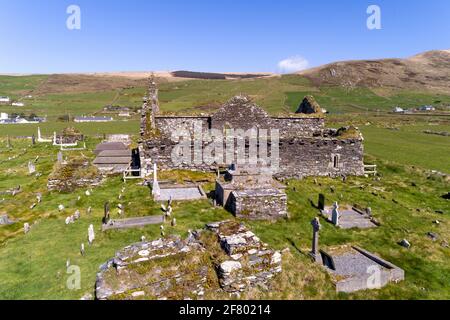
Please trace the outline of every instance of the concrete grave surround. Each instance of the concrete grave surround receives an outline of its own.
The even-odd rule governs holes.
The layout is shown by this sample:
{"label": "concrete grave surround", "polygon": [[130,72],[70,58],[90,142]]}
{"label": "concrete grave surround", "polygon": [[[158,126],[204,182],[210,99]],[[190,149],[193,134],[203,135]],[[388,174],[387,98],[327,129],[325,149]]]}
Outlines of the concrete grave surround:
{"label": "concrete grave surround", "polygon": [[[361,210],[351,206],[345,206],[338,208],[339,218],[337,227],[344,229],[348,229],[355,228],[363,229],[374,228],[378,226],[378,223],[369,215],[365,212]],[[327,221],[334,224],[333,219],[333,207],[325,207],[325,209],[321,211],[322,215],[327,219]]]}
{"label": "concrete grave surround", "polygon": [[[356,246],[343,246],[328,249],[328,251],[320,250],[323,265],[332,276],[333,281],[336,286],[336,291],[349,293],[361,290],[372,289],[378,289],[386,285],[390,282],[398,282],[404,280],[404,271],[393,264],[381,258],[376,255]],[[374,272],[378,272],[377,276]]]}

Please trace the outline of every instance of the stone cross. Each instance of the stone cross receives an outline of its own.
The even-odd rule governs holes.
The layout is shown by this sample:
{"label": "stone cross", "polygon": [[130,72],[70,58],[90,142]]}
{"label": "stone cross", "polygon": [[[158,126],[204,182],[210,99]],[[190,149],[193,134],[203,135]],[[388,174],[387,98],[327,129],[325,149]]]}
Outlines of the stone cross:
{"label": "stone cross", "polygon": [[89,245],[93,245],[92,244],[95,239],[95,237],[94,226],[91,224],[88,229],[88,239]]}
{"label": "stone cross", "polygon": [[333,206],[331,218],[332,222],[335,226],[339,226],[339,222],[340,214],[338,208],[339,210],[339,206],[337,202],[335,202]]}
{"label": "stone cross", "polygon": [[321,211],[325,209],[325,195],[323,194],[319,194],[318,207],[320,211],[321,209]]}
{"label": "stone cross", "polygon": [[311,223],[313,230],[313,236],[312,245],[311,256],[316,260],[314,261],[318,262],[320,256],[319,249],[319,232],[321,228],[321,226],[318,216],[311,221]]}
{"label": "stone cross", "polygon": [[109,222],[110,218],[110,206],[109,202],[106,202],[104,206],[104,211],[103,224],[107,224]]}
{"label": "stone cross", "polygon": [[157,166],[155,162],[154,166],[153,175],[153,182],[152,191],[152,195],[157,197],[160,196],[161,191],[160,189],[158,180],[157,175]]}

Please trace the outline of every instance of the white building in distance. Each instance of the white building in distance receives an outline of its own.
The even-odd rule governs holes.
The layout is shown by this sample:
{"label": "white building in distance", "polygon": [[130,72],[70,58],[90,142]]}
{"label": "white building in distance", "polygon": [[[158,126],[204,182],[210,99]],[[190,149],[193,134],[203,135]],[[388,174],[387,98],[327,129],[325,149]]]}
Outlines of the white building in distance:
{"label": "white building in distance", "polygon": [[111,117],[75,117],[74,120],[74,122],[80,123],[91,122],[109,122],[113,121],[113,118]]}

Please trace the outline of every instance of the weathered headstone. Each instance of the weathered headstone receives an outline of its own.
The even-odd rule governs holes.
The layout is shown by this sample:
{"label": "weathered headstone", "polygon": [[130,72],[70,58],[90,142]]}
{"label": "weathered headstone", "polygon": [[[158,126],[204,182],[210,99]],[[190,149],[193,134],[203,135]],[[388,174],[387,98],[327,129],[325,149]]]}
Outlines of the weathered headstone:
{"label": "weathered headstone", "polygon": [[94,226],[91,224],[88,229],[88,239],[89,245],[93,245],[92,244],[95,239],[95,237]]}
{"label": "weathered headstone", "polygon": [[36,169],[34,163],[33,164],[30,160],[28,163],[28,168],[29,174],[32,174],[36,172]]}
{"label": "weathered headstone", "polygon": [[336,226],[339,226],[339,222],[340,214],[338,208],[339,210],[339,206],[337,202],[335,202],[333,206],[331,218],[332,223]]}
{"label": "weathered headstone", "polygon": [[89,216],[92,212],[92,207],[88,207],[87,212],[87,213]]}
{"label": "weathered headstone", "polygon": [[152,195],[157,197],[160,196],[161,192],[157,176],[157,166],[155,162],[153,172],[153,180],[152,191]]}
{"label": "weathered headstone", "polygon": [[65,224],[68,225],[71,223],[71,217],[67,217],[65,220]]}
{"label": "weathered headstone", "polygon": [[85,254],[85,247],[83,242],[80,247],[80,252],[83,257]]}
{"label": "weathered headstone", "polygon": [[57,155],[57,161],[59,164],[63,162],[63,155],[61,151],[59,151]]}
{"label": "weathered headstone", "polygon": [[319,210],[324,210],[325,208],[325,195],[323,194],[319,194],[318,206]]}
{"label": "weathered headstone", "polygon": [[408,240],[404,239],[403,240],[399,242],[399,245],[405,248],[409,249],[411,246],[410,242]]}
{"label": "weathered headstone", "polygon": [[177,221],[176,218],[173,218],[171,222],[171,226],[174,227],[177,225]]}
{"label": "weathered headstone", "polygon": [[80,218],[80,212],[81,211],[77,210],[76,211],[73,217],[74,217],[75,220],[79,220]]}
{"label": "weathered headstone", "polygon": [[372,211],[371,207],[367,207],[366,209],[366,213],[370,218],[372,215]]}
{"label": "weathered headstone", "polygon": [[24,223],[24,233],[26,234],[30,231],[30,227],[29,223]]}
{"label": "weathered headstone", "polygon": [[103,221],[102,219],[103,224],[108,224],[110,220],[110,206],[109,202],[106,202],[104,205],[104,214]]}
{"label": "weathered headstone", "polygon": [[60,212],[64,210],[65,209],[64,205],[60,204],[58,207],[58,211]]}
{"label": "weathered headstone", "polygon": [[9,135],[7,137],[7,149],[11,149],[12,147],[12,146]]}
{"label": "weathered headstone", "polygon": [[37,202],[40,203],[42,202],[42,194],[38,193],[36,196]]}
{"label": "weathered headstone", "polygon": [[85,193],[85,195],[89,197],[91,194],[91,193],[88,189]]}
{"label": "weathered headstone", "polygon": [[35,145],[36,143],[36,139],[34,134],[33,133],[31,140],[32,138],[32,145]]}
{"label": "weathered headstone", "polygon": [[10,224],[10,222],[9,218],[7,214],[3,214],[5,215],[1,215],[0,218],[0,225],[6,225]]}
{"label": "weathered headstone", "polygon": [[312,246],[311,255],[316,262],[322,261],[321,260],[321,256],[319,250],[319,232],[321,228],[320,219],[317,217],[311,221],[313,232]]}

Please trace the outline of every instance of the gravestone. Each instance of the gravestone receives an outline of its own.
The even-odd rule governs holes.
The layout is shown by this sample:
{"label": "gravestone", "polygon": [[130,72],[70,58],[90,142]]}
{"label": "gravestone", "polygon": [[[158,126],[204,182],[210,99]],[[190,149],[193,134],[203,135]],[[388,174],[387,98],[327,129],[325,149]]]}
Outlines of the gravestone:
{"label": "gravestone", "polygon": [[85,247],[83,242],[80,247],[80,252],[83,257],[85,254]]}
{"label": "gravestone", "polygon": [[74,219],[76,220],[79,220],[80,218],[80,211],[78,210],[77,209],[74,215]]}
{"label": "gravestone", "polygon": [[71,223],[71,217],[67,217],[65,220],[65,224],[68,225]]}
{"label": "gravestone", "polygon": [[58,207],[58,211],[60,212],[64,210],[65,209],[64,205],[60,204]]}
{"label": "gravestone", "polygon": [[325,208],[325,195],[323,194],[319,194],[318,206],[319,210],[324,210]]}
{"label": "gravestone", "polygon": [[38,193],[36,196],[37,202],[40,203],[42,202],[42,194]]}
{"label": "gravestone", "polygon": [[11,223],[7,214],[3,214],[5,215],[1,215],[0,218],[0,225],[7,225]]}
{"label": "gravestone", "polygon": [[29,174],[32,174],[36,172],[36,169],[34,164],[30,161],[28,163],[28,168]]}
{"label": "gravestone", "polygon": [[12,147],[12,146],[9,135],[7,137],[7,149],[11,149]]}
{"label": "gravestone", "polygon": [[32,145],[35,145],[36,143],[36,139],[34,134],[33,133],[31,140],[32,138]]}
{"label": "gravestone", "polygon": [[311,255],[316,262],[320,262],[321,260],[321,256],[319,250],[319,232],[321,228],[321,226],[318,216],[311,221],[311,225],[313,230],[313,234]]}
{"label": "gravestone", "polygon": [[89,216],[92,212],[92,207],[88,207],[87,212],[87,213]]}
{"label": "gravestone", "polygon": [[57,155],[57,161],[59,164],[63,162],[63,155],[61,151],[59,151]]}
{"label": "gravestone", "polygon": [[88,239],[89,245],[93,245],[92,244],[95,239],[95,237],[94,226],[91,224],[88,229]]}
{"label": "gravestone", "polygon": [[177,225],[177,221],[176,218],[173,218],[171,222],[171,226],[174,227]]}
{"label": "gravestone", "polygon": [[338,208],[339,210],[339,206],[337,202],[335,202],[333,206],[332,214],[331,218],[332,222],[335,226],[339,226],[339,222],[340,214]]}
{"label": "gravestone", "polygon": [[108,224],[110,220],[110,206],[109,202],[106,202],[104,206],[104,214],[103,221],[102,219],[103,224]]}
{"label": "gravestone", "polygon": [[154,166],[153,175],[153,176],[152,195],[158,197],[159,197],[161,193],[160,187],[159,184],[157,177],[157,166],[155,162]]}
{"label": "gravestone", "polygon": [[24,233],[26,234],[30,231],[30,227],[29,223],[24,223]]}

